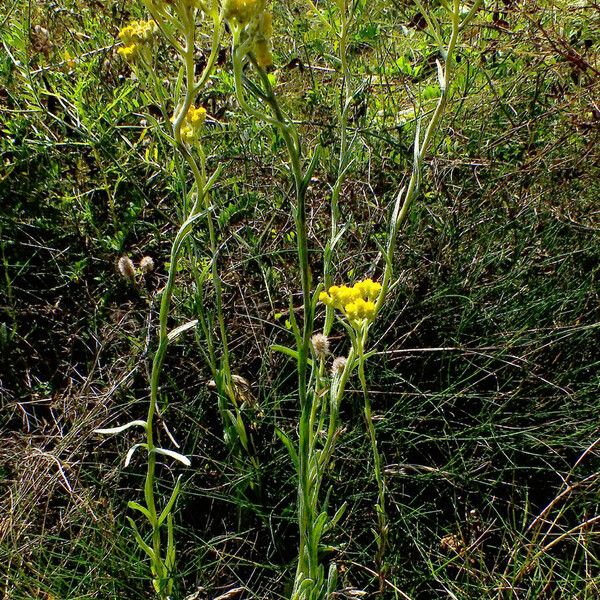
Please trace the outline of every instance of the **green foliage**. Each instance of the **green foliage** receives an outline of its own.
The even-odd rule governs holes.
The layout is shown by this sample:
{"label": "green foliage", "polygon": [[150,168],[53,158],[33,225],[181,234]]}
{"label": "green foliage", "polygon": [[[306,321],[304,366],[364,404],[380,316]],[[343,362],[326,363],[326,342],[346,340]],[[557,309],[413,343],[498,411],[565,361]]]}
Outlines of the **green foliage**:
{"label": "green foliage", "polygon": [[[386,486],[387,528],[384,598],[595,598],[598,594],[598,330],[598,263],[597,16],[587,3],[549,1],[489,3],[458,47],[455,83],[442,125],[424,159],[421,192],[399,236],[392,262],[399,279],[369,335],[379,352],[369,355],[364,374]],[[169,246],[193,199],[194,181],[166,136],[177,85],[179,67],[166,43],[157,43],[153,65],[164,92],[158,94],[116,54],[118,30],[132,18],[146,18],[136,3],[73,0],[52,4],[10,0],[0,20],[0,314],[0,412],[2,419],[0,470],[0,594],[9,598],[148,598],[147,559],[132,540],[126,516],[144,517],[140,499],[143,452],[136,453],[128,470],[118,466],[141,432],[129,429],[121,440],[100,441],[93,429],[138,418],[147,396],[148,359],[154,351],[158,306],[171,264]],[[209,115],[202,137],[209,172],[223,168],[213,191],[215,236],[232,373],[245,380],[239,410],[219,404],[214,384],[227,391],[227,382],[210,368],[210,339],[220,353],[210,234],[205,224],[195,224],[176,267],[169,330],[199,318],[201,324],[170,344],[161,381],[158,433],[162,447],[171,447],[170,434],[193,463],[179,484],[179,468],[167,457],[157,465],[156,494],[169,562],[175,537],[178,550],[174,597],[216,598],[243,584],[242,598],[290,598],[297,542],[295,469],[298,422],[294,328],[302,325],[292,195],[283,135],[237,108],[230,52],[224,46],[201,100]],[[339,241],[330,248],[330,275],[336,282],[381,277],[391,206],[411,175],[416,118],[430,116],[438,101],[437,43],[416,2],[368,2],[346,40],[351,89],[341,90],[340,40],[303,0],[276,4],[272,86],[283,111],[291,116],[307,148],[323,146],[307,193],[308,261],[314,288],[325,279],[322,264],[332,226],[332,194],[337,196]],[[343,428],[323,480],[316,525],[323,582],[347,597],[377,593],[377,487],[373,478],[373,438],[364,423],[361,381],[353,377],[340,417]],[[135,261],[153,255],[156,270],[127,282],[116,271],[117,260],[125,253]],[[342,327],[330,324],[332,353],[346,356],[351,347]],[[211,44],[203,28],[197,34],[196,67],[206,64]],[[342,27],[336,2],[318,2],[326,21]],[[347,122],[347,161],[340,170],[340,125]],[[176,496],[179,509],[171,526],[166,522]],[[324,311],[317,310],[316,330],[326,327]]]}

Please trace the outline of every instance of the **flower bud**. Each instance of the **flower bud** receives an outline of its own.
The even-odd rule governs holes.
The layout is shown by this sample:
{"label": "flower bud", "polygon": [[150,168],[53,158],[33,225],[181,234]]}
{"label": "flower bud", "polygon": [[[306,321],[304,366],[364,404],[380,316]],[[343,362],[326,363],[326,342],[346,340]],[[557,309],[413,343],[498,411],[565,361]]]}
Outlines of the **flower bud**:
{"label": "flower bud", "polygon": [[241,24],[246,24],[254,17],[264,11],[266,2],[263,0],[224,0],[224,10],[225,18],[230,19],[234,19]]}

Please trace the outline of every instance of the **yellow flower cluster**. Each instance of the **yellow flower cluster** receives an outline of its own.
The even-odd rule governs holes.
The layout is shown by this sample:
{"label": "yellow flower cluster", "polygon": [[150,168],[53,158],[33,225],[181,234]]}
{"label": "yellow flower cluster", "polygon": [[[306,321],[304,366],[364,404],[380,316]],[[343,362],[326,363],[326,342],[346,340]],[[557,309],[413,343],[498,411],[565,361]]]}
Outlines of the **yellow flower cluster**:
{"label": "yellow flower cluster", "polygon": [[266,0],[225,0],[223,6],[225,18],[230,19],[234,19],[239,23],[243,25],[248,23],[256,16],[258,16],[265,11]]}
{"label": "yellow flower cluster", "polygon": [[185,118],[181,127],[181,136],[182,140],[188,143],[192,143],[198,140],[202,125],[203,125],[206,119],[206,110],[202,107],[191,106],[187,113]]}
{"label": "yellow flower cluster", "polygon": [[227,19],[233,21],[246,28],[246,32],[253,45],[252,49],[257,63],[260,67],[265,68],[273,64],[271,48],[271,39],[273,31],[272,16],[266,5],[267,5],[267,0],[224,0],[224,14]]}
{"label": "yellow flower cluster", "polygon": [[369,278],[355,284],[351,287],[345,286],[331,286],[328,292],[322,292],[319,296],[319,300],[326,305],[340,310],[347,318],[350,324],[355,327],[359,327],[365,322],[372,322],[376,315],[376,302],[381,291],[381,284],[374,282]]}
{"label": "yellow flower cluster", "polygon": [[157,24],[153,21],[148,21],[140,20],[138,21],[133,21],[119,32],[118,37],[123,42],[123,46],[118,49],[118,53],[127,61],[132,61],[138,56],[141,48],[150,41],[157,31]]}
{"label": "yellow flower cluster", "polygon": [[256,29],[254,33],[254,52],[256,60],[259,66],[263,68],[270,67],[273,63],[271,48],[271,37],[273,32],[272,17],[271,12],[265,11],[258,16]]}

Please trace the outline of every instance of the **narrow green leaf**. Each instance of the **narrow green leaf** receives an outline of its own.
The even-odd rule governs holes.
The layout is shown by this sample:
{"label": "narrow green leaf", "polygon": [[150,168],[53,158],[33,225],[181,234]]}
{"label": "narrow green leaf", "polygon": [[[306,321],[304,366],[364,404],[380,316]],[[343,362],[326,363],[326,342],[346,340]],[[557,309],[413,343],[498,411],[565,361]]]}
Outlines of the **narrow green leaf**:
{"label": "narrow green leaf", "polygon": [[[298,353],[297,351],[285,346],[277,344],[270,345],[271,350],[285,354],[291,357],[296,360],[298,360]],[[313,367],[313,360],[308,357],[307,362],[309,367]]]}
{"label": "narrow green leaf", "polygon": [[338,509],[333,517],[326,526],[325,531],[328,531],[334,528],[343,516],[347,508],[347,502],[344,502],[340,508]]}
{"label": "narrow green leaf", "polygon": [[138,503],[134,501],[129,501],[127,506],[131,509],[136,510],[140,512],[147,518],[150,523],[152,523],[152,518],[150,513],[147,508],[144,507]]}
{"label": "narrow green leaf", "polygon": [[181,485],[181,474],[177,479],[175,486],[168,502],[162,511],[158,519],[157,526],[160,527],[164,521],[171,513],[174,505],[179,493]]}
{"label": "narrow green leaf", "polygon": [[153,550],[143,539],[140,534],[134,521],[131,517],[128,516],[126,517],[132,528],[133,534],[139,546],[150,558],[154,563],[156,560],[156,556]]}
{"label": "narrow green leaf", "polygon": [[173,517],[171,513],[167,517],[167,548],[165,560],[165,565],[168,573],[170,573],[174,567],[176,554],[174,541],[173,526]]}
{"label": "narrow green leaf", "polygon": [[296,470],[299,468],[299,460],[298,455],[291,441],[287,435],[281,430],[277,427],[275,427],[275,432],[287,449]]}

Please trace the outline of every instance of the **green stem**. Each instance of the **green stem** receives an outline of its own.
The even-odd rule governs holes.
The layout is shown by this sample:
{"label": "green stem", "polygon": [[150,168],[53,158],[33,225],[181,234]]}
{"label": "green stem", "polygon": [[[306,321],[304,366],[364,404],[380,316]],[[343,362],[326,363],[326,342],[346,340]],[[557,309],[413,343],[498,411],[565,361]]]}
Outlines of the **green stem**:
{"label": "green stem", "polygon": [[375,563],[379,574],[380,584],[380,594],[384,592],[385,580],[385,574],[383,562],[387,544],[387,519],[385,501],[386,491],[383,473],[381,455],[379,451],[375,429],[373,424],[371,404],[368,391],[365,374],[365,348],[368,332],[368,326],[364,324],[363,329],[357,336],[358,374],[364,398],[364,417],[370,441],[374,465],[374,470],[378,491],[378,501],[375,507],[377,516],[379,530],[377,540],[378,549],[375,558]]}
{"label": "green stem", "polygon": [[[195,25],[195,10],[180,11],[181,26],[185,41],[185,48],[168,32],[168,28],[161,15],[153,13],[150,6],[146,2],[148,8],[164,34],[183,59],[186,75],[186,95],[176,110],[173,127],[174,136],[177,146],[193,172],[196,190],[196,198],[185,220],[178,231],[171,249],[170,260],[167,282],[162,293],[159,315],[158,346],[153,359],[150,380],[150,398],[146,421],[147,467],[144,488],[144,495],[152,532],[152,570],[155,590],[161,600],[167,599],[172,587],[172,580],[162,553],[160,528],[155,496],[156,456],[156,446],[154,442],[154,422],[158,406],[161,374],[168,345],[168,321],[181,249],[186,239],[190,235],[194,221],[199,217],[200,207],[205,206],[211,234],[211,249],[216,256],[216,237],[208,197],[209,182],[206,175],[204,156],[201,152],[201,168],[181,140],[181,125],[200,88],[195,82],[194,63]],[[201,81],[205,82],[214,65],[214,57],[205,68],[205,76]],[[215,20],[215,38],[220,40],[220,23]],[[218,295],[220,308],[220,286]]]}
{"label": "green stem", "polygon": [[[338,234],[338,225],[340,216],[339,201],[349,162],[348,157],[349,153],[348,134],[348,114],[352,100],[352,95],[350,87],[351,76],[348,61],[348,42],[350,22],[353,15],[353,10],[349,16],[345,0],[340,5],[341,17],[341,26],[339,36],[339,54],[341,65],[342,77],[339,120],[340,132],[340,147],[337,170],[337,176],[333,188],[331,198],[331,210],[330,215],[331,221],[330,238],[326,246],[324,256],[324,285],[327,291],[333,284],[333,266],[334,248],[337,242]],[[327,306],[323,331],[325,335],[329,335],[334,321],[334,309]]]}
{"label": "green stem", "polygon": [[420,181],[423,161],[446,107],[451,89],[451,83],[454,70],[454,55],[461,25],[460,14],[460,0],[453,0],[452,25],[451,36],[446,51],[446,58],[440,83],[441,94],[422,141],[420,138],[420,130],[418,125],[415,140],[415,156],[410,180],[406,190],[402,189],[397,196],[393,213],[386,255],[386,264],[382,284],[382,289],[377,304],[377,313],[381,309],[390,287],[393,276],[393,261],[398,235],[409,214],[413,202],[418,195],[420,188]]}
{"label": "green stem", "polygon": [[301,411],[299,430],[298,514],[300,531],[299,558],[294,597],[304,578],[316,579],[318,571],[318,561],[317,548],[312,542],[311,530],[315,519],[311,498],[310,450],[312,445],[313,435],[311,423],[312,399],[307,387],[308,357],[313,326],[311,287],[311,278],[308,257],[308,234],[306,220],[306,176],[303,172],[300,146],[297,134],[293,125],[283,114],[271,87],[267,74],[251,59],[263,86],[264,95],[257,99],[266,103],[271,110],[272,116],[261,110],[251,107],[245,99],[243,79],[243,61],[247,48],[240,42],[242,30],[238,27],[233,27],[233,54],[235,89],[239,104],[248,113],[276,127],[282,135],[287,149],[295,187],[295,210],[294,214],[297,237],[297,252],[301,278],[303,313],[303,327],[297,350],[297,369],[299,402]]}

